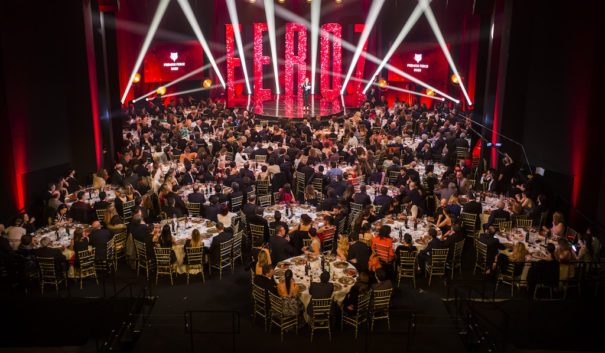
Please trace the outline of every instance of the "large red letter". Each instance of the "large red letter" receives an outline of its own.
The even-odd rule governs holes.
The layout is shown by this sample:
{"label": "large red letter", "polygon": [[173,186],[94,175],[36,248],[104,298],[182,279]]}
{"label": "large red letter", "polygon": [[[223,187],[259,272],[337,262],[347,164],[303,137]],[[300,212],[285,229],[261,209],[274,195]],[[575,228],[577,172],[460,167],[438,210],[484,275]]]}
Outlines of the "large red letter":
{"label": "large red letter", "polygon": [[[298,70],[298,83],[297,96],[302,97],[302,92],[301,87],[304,81],[306,74],[306,56],[307,44],[306,27],[300,23],[287,23],[286,28],[286,41],[285,64],[285,94],[287,98],[293,96],[293,68],[296,63]],[[298,55],[294,56],[294,32],[298,31]]]}
{"label": "large red letter", "polygon": [[[340,94],[341,87],[342,55],[341,45],[342,31],[341,25],[336,23],[329,23],[323,25],[321,29],[321,71],[320,75],[321,85],[321,93],[324,99],[333,99]],[[331,32],[333,37],[332,44],[333,51],[332,62],[332,73],[330,73],[330,34]],[[330,75],[332,75],[332,88],[330,88]]]}
{"label": "large red letter", "polygon": [[[227,98],[228,102],[232,102],[235,98],[234,79],[234,68],[241,66],[240,58],[234,58],[234,29],[232,24],[226,24],[226,45],[227,67],[227,88],[228,96]],[[241,31],[241,24],[240,29]]]}
{"label": "large red letter", "polygon": [[268,65],[271,59],[267,56],[263,56],[263,43],[262,32],[268,30],[267,23],[254,23],[254,96],[255,102],[262,104],[262,101],[270,99],[271,94],[270,89],[263,89],[263,65]]}

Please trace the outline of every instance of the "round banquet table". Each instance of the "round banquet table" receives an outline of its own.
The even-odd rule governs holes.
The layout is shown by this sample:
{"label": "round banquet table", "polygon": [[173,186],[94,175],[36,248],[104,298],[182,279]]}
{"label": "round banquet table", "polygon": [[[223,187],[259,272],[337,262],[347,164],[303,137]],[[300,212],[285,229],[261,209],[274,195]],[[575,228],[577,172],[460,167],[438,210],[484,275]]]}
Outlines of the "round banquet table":
{"label": "round banquet table", "polygon": [[[49,247],[56,248],[60,250],[67,260],[69,265],[67,274],[69,278],[75,278],[75,272],[72,259],[74,258],[75,252],[68,248],[70,247],[73,234],[77,227],[81,227],[85,228],[85,233],[88,233],[88,225],[73,224],[69,224],[62,226],[54,226],[42,228],[36,231],[32,239],[32,244],[34,248],[39,248],[41,239],[45,237],[49,238]],[[89,250],[91,250],[93,246],[89,246]]]}
{"label": "round banquet table", "polygon": [[392,246],[394,251],[399,245],[402,245],[402,239],[399,239],[400,229],[402,236],[408,232],[412,237],[414,245],[420,250],[424,249],[428,241],[427,234],[428,236],[428,230],[433,227],[437,230],[438,236],[441,236],[441,232],[439,228],[436,228],[434,224],[422,219],[416,220],[417,226],[414,230],[414,221],[408,219],[407,226],[404,219],[398,218],[394,219],[384,218],[373,223],[373,229],[376,233],[383,224],[391,227],[391,231],[390,235],[393,240]]}
{"label": "round banquet table", "polygon": [[[307,320],[306,309],[311,299],[309,292],[311,280],[314,282],[319,282],[320,274],[322,273],[320,256],[312,255],[301,255],[299,256],[290,258],[280,262],[276,266],[274,276],[277,283],[281,282],[284,278],[284,274],[287,269],[293,270],[293,279],[300,287],[299,297],[305,308],[303,312]],[[325,262],[330,264],[330,282],[334,284],[334,291],[332,297],[333,301],[340,305],[351,288],[355,284],[358,274],[354,266],[333,256],[324,256]],[[309,275],[305,275],[305,266],[308,262],[311,266]]]}

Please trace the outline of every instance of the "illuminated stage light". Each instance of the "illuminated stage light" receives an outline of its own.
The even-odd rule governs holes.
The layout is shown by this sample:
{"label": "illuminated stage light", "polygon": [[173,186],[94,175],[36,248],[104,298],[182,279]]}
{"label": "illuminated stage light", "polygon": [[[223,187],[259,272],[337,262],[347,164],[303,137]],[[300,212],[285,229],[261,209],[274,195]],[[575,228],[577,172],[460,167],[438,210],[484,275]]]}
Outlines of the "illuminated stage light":
{"label": "illuminated stage light", "polygon": [[[435,18],[433,13],[429,5],[427,0],[419,0],[420,2],[425,4],[424,8],[424,12],[429,24],[433,31],[446,58],[454,74],[459,78],[460,76],[451,56],[448,48],[444,38]],[[458,84],[460,87],[465,97],[468,104],[471,105],[473,104],[464,86],[460,80],[458,80]]]}
{"label": "illuminated stage light", "polygon": [[161,0],[155,13],[145,38],[129,80],[121,99],[121,103],[124,104],[126,98],[133,82],[135,76],[141,65],[148,48],[159,26],[161,20],[165,12],[170,0]]}
{"label": "illuminated stage light", "polygon": [[346,88],[349,80],[351,76],[363,49],[363,47],[373,27],[376,20],[381,9],[384,4],[385,0],[374,0],[371,5],[365,25],[354,53],[354,55],[340,93],[341,95],[344,94]]}
{"label": "illuminated stage light", "polygon": [[139,73],[136,73],[133,79],[133,83],[137,83],[140,82],[141,77]]}
{"label": "illuminated stage light", "polygon": [[451,81],[456,84],[460,83],[458,82],[460,81],[458,76],[454,74],[454,75],[451,76]]}
{"label": "illuminated stage light", "polygon": [[426,94],[430,96],[434,96],[435,94],[436,93],[432,90],[430,89],[427,89],[426,92]]}
{"label": "illuminated stage light", "polygon": [[166,92],[166,87],[161,86],[159,87],[158,88],[156,92],[159,95],[164,95]]}
{"label": "illuminated stage light", "polygon": [[243,70],[246,86],[248,94],[251,94],[251,91],[248,77],[247,68],[242,42],[241,35],[240,27],[236,9],[235,0],[228,0],[226,1],[230,18],[233,28],[234,35],[238,50],[238,53],[240,57],[241,66]]}
{"label": "illuminated stage light", "polygon": [[208,88],[212,85],[212,80],[208,78],[203,81],[203,87]]}
{"label": "illuminated stage light", "polygon": [[311,4],[311,94],[314,94],[315,90],[316,65],[318,49],[319,29],[319,23],[321,8],[321,0],[317,0]]}
{"label": "illuminated stage light", "polygon": [[267,22],[267,27],[269,34],[269,38],[271,54],[273,62],[274,78],[275,78],[276,94],[280,95],[279,80],[279,76],[277,62],[276,36],[275,21],[275,16],[274,5],[273,0],[264,0],[264,5]]}
{"label": "illuminated stage light", "polygon": [[311,3],[313,1],[311,0],[306,0],[307,3]]}
{"label": "illuminated stage light", "polygon": [[248,2],[253,4],[257,1],[255,0],[249,0],[250,1]]}
{"label": "illuminated stage light", "polygon": [[368,84],[364,87],[363,93],[367,93],[366,92],[375,78],[389,61],[391,57],[399,47],[411,29],[415,24],[419,18],[422,14],[423,9],[422,8],[423,5],[419,3],[415,8],[406,22],[385,56],[378,66],[374,74],[370,79]]}
{"label": "illuminated stage light", "polygon": [[285,0],[279,0],[277,1],[281,4],[285,3]]}
{"label": "illuminated stage light", "polygon": [[226,86],[223,78],[219,70],[212,54],[199,25],[192,10],[188,0],[177,0],[183,11],[195,34],[211,64],[217,76],[220,81],[223,88]]}
{"label": "illuminated stage light", "polygon": [[335,0],[335,3],[340,4],[344,1],[342,0]]}
{"label": "illuminated stage light", "polygon": [[379,87],[384,88],[387,86],[387,82],[383,79],[379,80],[378,83]]}

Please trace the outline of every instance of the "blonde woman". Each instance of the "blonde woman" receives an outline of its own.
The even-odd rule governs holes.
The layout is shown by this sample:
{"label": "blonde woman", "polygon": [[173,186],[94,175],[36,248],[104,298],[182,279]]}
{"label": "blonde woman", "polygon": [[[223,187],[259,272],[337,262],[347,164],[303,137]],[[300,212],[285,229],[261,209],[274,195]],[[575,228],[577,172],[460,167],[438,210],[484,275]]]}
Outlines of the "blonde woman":
{"label": "blonde woman", "polygon": [[263,247],[264,248],[261,248],[258,254],[257,262],[255,266],[255,275],[262,275],[262,269],[264,265],[270,265],[271,263],[271,259],[270,254],[268,249]]}
{"label": "blonde woman", "polygon": [[108,177],[106,169],[102,169],[97,172],[93,178],[93,188],[97,190],[102,189],[105,187],[106,183]]}
{"label": "blonde woman", "polygon": [[201,234],[199,230],[198,229],[194,229],[191,235],[191,239],[187,239],[185,243],[184,248],[185,256],[183,262],[184,264],[188,264],[187,252],[186,249],[189,248],[194,248],[203,246],[203,244]]}
{"label": "blonde woman", "polygon": [[338,258],[342,260],[343,261],[347,261],[348,254],[349,250],[349,241],[347,237],[345,236],[341,236],[338,241],[337,254]]}
{"label": "blonde woman", "polygon": [[549,229],[545,226],[543,226],[543,229],[548,232],[550,232],[552,237],[564,237],[565,235],[565,228],[564,217],[562,213],[563,212],[557,211],[553,213],[553,220],[551,228]]}

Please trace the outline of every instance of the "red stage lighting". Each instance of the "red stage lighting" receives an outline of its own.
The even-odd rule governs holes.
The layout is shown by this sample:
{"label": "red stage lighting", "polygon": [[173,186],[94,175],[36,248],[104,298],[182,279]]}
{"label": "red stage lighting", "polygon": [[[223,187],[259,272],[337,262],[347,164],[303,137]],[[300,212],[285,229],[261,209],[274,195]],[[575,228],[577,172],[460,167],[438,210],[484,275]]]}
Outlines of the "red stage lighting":
{"label": "red stage lighting", "polygon": [[137,83],[140,82],[141,77],[139,73],[136,73],[134,77],[133,78],[133,83]]}
{"label": "red stage lighting", "polygon": [[157,89],[156,93],[159,95],[164,95],[166,92],[166,87],[161,86]]}

